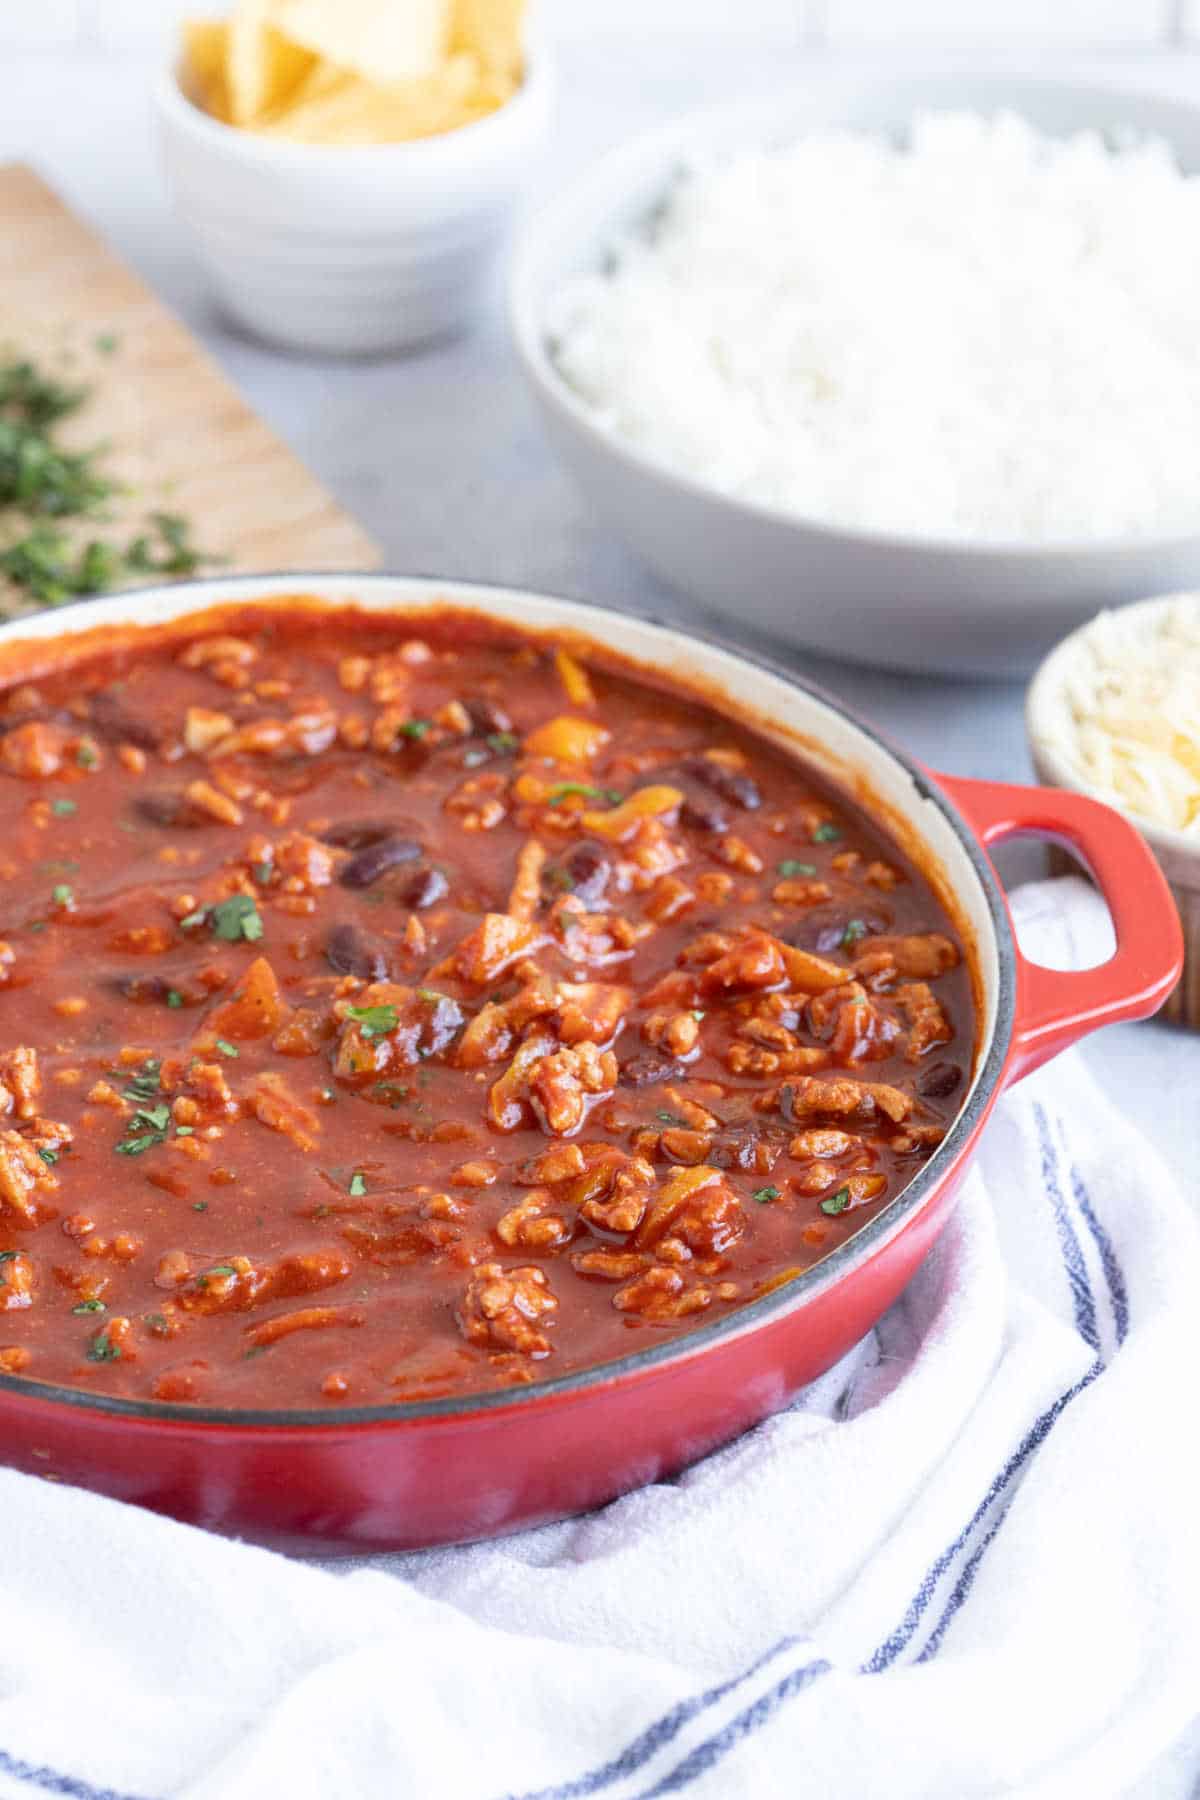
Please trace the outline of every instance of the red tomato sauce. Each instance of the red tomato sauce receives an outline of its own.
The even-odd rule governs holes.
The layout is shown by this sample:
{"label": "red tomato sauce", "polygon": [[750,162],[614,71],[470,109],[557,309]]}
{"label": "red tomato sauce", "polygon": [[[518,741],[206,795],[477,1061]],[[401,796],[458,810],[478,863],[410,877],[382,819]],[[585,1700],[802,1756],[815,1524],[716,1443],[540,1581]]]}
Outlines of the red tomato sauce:
{"label": "red tomato sauce", "polygon": [[668,693],[567,651],[448,613],[408,624],[344,609],[321,615],[230,610],[218,629],[95,651],[66,669],[11,682],[0,699],[0,1009],[0,1369],[13,1375],[126,1397],[246,1408],[401,1402],[525,1383],[612,1359],[726,1314],[819,1260],[901,1191],[944,1134],[970,1079],[975,1016],[962,944],[930,884],[885,832],[808,768],[685,692]]}

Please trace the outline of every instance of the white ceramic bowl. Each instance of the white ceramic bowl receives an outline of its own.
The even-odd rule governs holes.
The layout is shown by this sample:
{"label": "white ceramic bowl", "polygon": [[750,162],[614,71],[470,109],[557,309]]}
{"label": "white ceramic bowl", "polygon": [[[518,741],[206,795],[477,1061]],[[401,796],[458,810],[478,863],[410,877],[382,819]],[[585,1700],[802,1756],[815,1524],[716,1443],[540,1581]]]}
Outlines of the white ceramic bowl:
{"label": "white ceramic bowl", "polygon": [[1125,127],[1167,139],[1185,171],[1200,171],[1200,110],[1153,96],[1046,82],[949,76],[832,85],[725,107],[678,121],[612,153],[531,224],[518,250],[510,288],[511,321],[520,357],[558,448],[596,508],[658,573],[715,612],[803,646],[855,660],[926,672],[1003,675],[1026,673],[1060,636],[1107,604],[1200,583],[1200,494],[1196,530],[1183,537],[1024,546],[1018,543],[976,545],[833,528],[727,496],[650,461],[601,426],[554,366],[546,330],[547,300],[570,276],[597,268],[616,239],[643,225],[668,190],[683,157],[789,141],[807,129],[835,124],[901,134],[919,109],[1014,110],[1049,134]]}
{"label": "white ceramic bowl", "polygon": [[[1164,874],[1180,914],[1183,929],[1185,959],[1181,980],[1167,1001],[1163,1017],[1200,1029],[1200,839],[1172,828],[1158,825],[1125,809],[1111,792],[1087,783],[1061,745],[1071,726],[1064,687],[1085,653],[1086,625],[1071,634],[1043,661],[1030,685],[1026,706],[1026,727],[1033,762],[1041,784],[1079,792],[1124,811],[1148,844]],[[1200,610],[1200,594],[1166,594],[1120,608],[1117,616],[1123,627],[1136,632],[1143,621],[1148,625],[1182,599]]]}
{"label": "white ceramic bowl", "polygon": [[169,183],[178,212],[189,225],[218,301],[235,320],[258,336],[302,351],[360,356],[398,350],[453,333],[469,322],[487,295],[515,201],[548,119],[552,79],[544,52],[530,56],[523,85],[508,103],[482,119],[440,135],[392,145],[346,147],[288,143],[227,126],[206,114],[186,97],[173,69],[159,79],[157,105]]}

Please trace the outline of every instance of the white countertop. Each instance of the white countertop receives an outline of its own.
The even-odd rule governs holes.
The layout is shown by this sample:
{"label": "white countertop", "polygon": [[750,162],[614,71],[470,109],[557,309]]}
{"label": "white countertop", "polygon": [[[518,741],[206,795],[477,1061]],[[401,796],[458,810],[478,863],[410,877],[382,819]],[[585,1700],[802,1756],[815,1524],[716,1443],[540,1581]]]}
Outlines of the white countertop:
{"label": "white countertop", "polygon": [[[235,335],[212,311],[188,246],[169,213],[160,177],[148,94],[155,66],[137,55],[9,55],[0,154],[32,160],[181,314],[264,416],[381,543],[389,569],[526,585],[680,619],[698,616],[683,597],[669,593],[595,519],[550,452],[514,365],[500,300],[476,335],[408,359],[359,363],[290,357]],[[623,48],[577,44],[561,51],[559,110],[534,193],[549,193],[605,147],[676,111],[787,80],[814,82],[916,67],[912,56],[883,59],[781,49],[661,41]],[[1019,683],[964,683],[877,672],[778,651],[934,766],[976,777],[1021,781],[1030,777]],[[1190,1187],[1200,1145],[1200,1118],[1190,1082],[1200,1082],[1200,1038],[1158,1026],[1109,1028],[1084,1052],[1119,1104],[1153,1122],[1154,1136]],[[1200,99],[1200,57],[1150,51],[1123,55],[1042,57],[1038,73],[1156,89]],[[1020,847],[1000,855],[1006,872],[1027,873],[1039,866],[1035,853]],[[926,57],[921,66],[952,68],[952,59]],[[995,57],[989,67],[1020,67]]]}

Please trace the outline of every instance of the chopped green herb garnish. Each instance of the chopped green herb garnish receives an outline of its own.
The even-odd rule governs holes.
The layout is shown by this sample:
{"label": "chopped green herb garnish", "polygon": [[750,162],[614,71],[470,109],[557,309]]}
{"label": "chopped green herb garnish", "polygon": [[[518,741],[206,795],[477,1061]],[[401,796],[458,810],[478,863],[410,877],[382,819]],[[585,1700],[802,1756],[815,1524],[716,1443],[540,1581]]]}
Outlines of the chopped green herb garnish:
{"label": "chopped green herb garnish", "polygon": [[851,1193],[848,1186],[843,1186],[832,1195],[820,1202],[820,1210],[826,1214],[832,1216],[842,1213],[851,1206]]}
{"label": "chopped green herb garnish", "polygon": [[97,751],[88,743],[83,743],[78,746],[76,753],[76,762],[79,767],[89,769],[97,766],[99,759]]}
{"label": "chopped green herb garnish", "polygon": [[840,828],[831,821],[825,821],[818,825],[812,832],[813,841],[819,843],[831,842],[837,840],[841,837]]}
{"label": "chopped green herb garnish", "polygon": [[863,920],[855,918],[848,921],[843,931],[840,941],[840,947],[848,949],[867,935],[867,926]]}
{"label": "chopped green herb garnish", "polygon": [[572,796],[598,800],[606,799],[613,804],[619,803],[625,796],[618,790],[601,788],[590,784],[575,782],[565,782],[556,785],[551,789],[547,797],[548,803],[553,806],[560,804],[563,799]]}
{"label": "chopped green herb garnish", "polygon": [[778,871],[784,878],[807,877],[817,876],[817,866],[811,863],[794,859],[785,859],[778,864]]}
{"label": "chopped green herb garnish", "polygon": [[424,737],[432,727],[432,721],[425,719],[414,719],[400,725],[399,730],[400,735],[410,739],[416,740]]}
{"label": "chopped green herb garnish", "polygon": [[166,996],[166,1003],[169,1008],[176,1009],[181,1008],[184,1003],[183,996],[178,990],[172,989],[168,989]]}
{"label": "chopped green herb garnish", "polygon": [[179,921],[181,929],[188,930],[202,924],[206,917],[206,909],[200,908],[187,915]]}
{"label": "chopped green herb garnish", "polygon": [[366,1182],[363,1174],[357,1171],[352,1175],[349,1185],[349,1194],[354,1197],[360,1197],[366,1194]]}
{"label": "chopped green herb garnish", "polygon": [[51,803],[52,810],[55,815],[62,817],[68,817],[76,814],[78,809],[75,801],[65,798],[56,798]]}
{"label": "chopped green herb garnish", "polygon": [[88,1360],[95,1362],[103,1362],[121,1359],[121,1351],[119,1345],[111,1341],[106,1328],[95,1335],[89,1343],[86,1352]]}
{"label": "chopped green herb garnish", "polygon": [[239,1050],[226,1039],[218,1037],[215,1041],[215,1047],[221,1054],[228,1058],[235,1059],[239,1058]]}
{"label": "chopped green herb garnish", "polygon": [[189,1125],[176,1125],[176,1137],[188,1137],[194,1134],[194,1127]]}
{"label": "chopped green herb garnish", "polygon": [[518,748],[520,740],[516,733],[510,731],[488,734],[486,742],[491,749],[499,754],[510,753]]}
{"label": "chopped green herb garnish", "polygon": [[[161,1081],[160,1075],[161,1063],[158,1058],[151,1058],[146,1060],[137,1072],[127,1077],[128,1085],[123,1092],[123,1097],[132,1101],[141,1102],[153,1099],[160,1089]],[[118,1072],[119,1079],[124,1072]]]}
{"label": "chopped green herb garnish", "polygon": [[[170,1108],[165,1101],[152,1106],[143,1104],[138,1106],[128,1122],[126,1137],[116,1145],[117,1153],[125,1155],[140,1155],[148,1149],[165,1141],[171,1118]],[[124,1097],[142,1100],[143,1094],[128,1089]],[[148,1076],[134,1077],[135,1082],[145,1086]],[[154,1064],[154,1078],[156,1092],[158,1084],[158,1065]]]}
{"label": "chopped green herb garnish", "polygon": [[211,907],[208,913],[208,921],[216,937],[229,942],[245,941],[256,942],[263,937],[263,924],[253,896],[238,894]]}
{"label": "chopped green herb garnish", "polygon": [[39,1148],[38,1153],[41,1160],[48,1166],[53,1166],[59,1161],[59,1152],[51,1148]]}
{"label": "chopped green herb garnish", "polygon": [[144,1321],[153,1335],[162,1337],[170,1335],[170,1325],[165,1315],[159,1312],[143,1315]]}
{"label": "chopped green herb garnish", "polygon": [[408,1098],[409,1089],[406,1084],[390,1082],[379,1082],[374,1085],[373,1092],[385,1099],[392,1108],[399,1106]]}
{"label": "chopped green herb garnish", "polygon": [[273,878],[274,868],[272,863],[263,861],[254,865],[253,873],[256,880],[263,885],[269,884]]}
{"label": "chopped green herb garnish", "polygon": [[210,564],[224,560],[195,550],[190,541],[190,527],[187,520],[178,515],[154,511],[149,516],[151,532],[137,537],[126,548],[123,557],[127,570],[134,574],[162,574],[181,576],[192,574],[203,563]]}
{"label": "chopped green herb garnish", "polygon": [[348,1007],[347,1016],[359,1025],[363,1037],[368,1040],[383,1036],[395,1030],[399,1022],[398,1008],[390,1003],[364,1007]]}
{"label": "chopped green herb garnish", "polygon": [[95,1298],[82,1301],[71,1308],[71,1312],[76,1315],[83,1315],[95,1313],[101,1313],[107,1310],[105,1303]]}
{"label": "chopped green herb garnish", "polygon": [[780,1199],[781,1190],[775,1185],[766,1185],[753,1191],[752,1198],[761,1205]]}
{"label": "chopped green herb garnish", "polygon": [[670,1126],[686,1129],[686,1121],[680,1117],[667,1110],[658,1110],[655,1115],[658,1120]]}
{"label": "chopped green herb garnish", "polygon": [[87,397],[87,388],[70,388],[41,373],[33,363],[27,360],[17,360],[0,367],[0,414],[35,427],[46,427],[76,411]]}
{"label": "chopped green herb garnish", "polygon": [[192,1210],[201,1213],[207,1211],[208,1207],[208,1202],[203,1200],[192,1202]]}

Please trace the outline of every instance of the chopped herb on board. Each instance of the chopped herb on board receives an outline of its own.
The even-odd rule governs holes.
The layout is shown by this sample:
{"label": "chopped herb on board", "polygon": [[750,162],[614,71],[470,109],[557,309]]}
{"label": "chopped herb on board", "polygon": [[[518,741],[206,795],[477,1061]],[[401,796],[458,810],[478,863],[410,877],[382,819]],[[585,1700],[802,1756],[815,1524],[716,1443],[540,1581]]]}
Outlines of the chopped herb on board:
{"label": "chopped herb on board", "polygon": [[849,1209],[851,1202],[851,1194],[848,1186],[842,1186],[832,1195],[820,1202],[820,1210],[830,1216],[835,1216]]}
{"label": "chopped herb on board", "polygon": [[[60,521],[96,519],[123,490],[104,468],[106,445],[80,451],[57,442],[54,428],[83,405],[92,390],[62,383],[25,357],[0,363],[0,559],[0,579],[31,601],[51,608],[147,575],[183,576],[214,560],[192,546],[188,521],[175,513],[150,512],[145,527],[126,543],[98,536],[83,539],[63,529]],[[108,355],[118,347],[110,333],[95,338],[95,348]]]}

